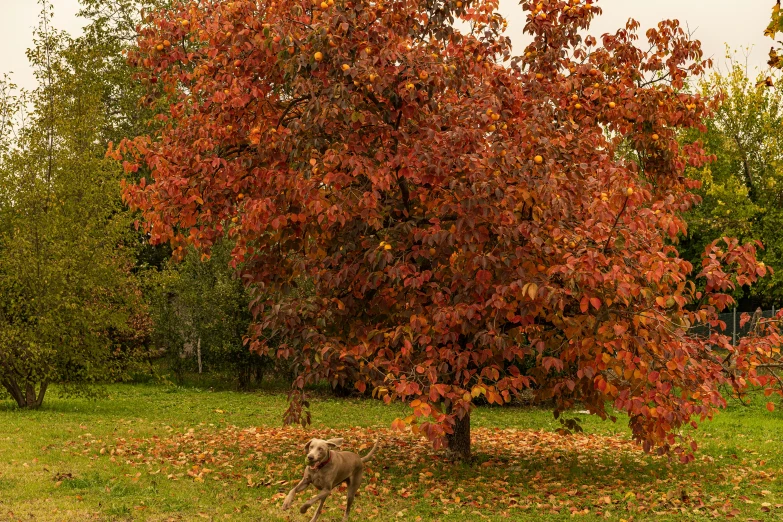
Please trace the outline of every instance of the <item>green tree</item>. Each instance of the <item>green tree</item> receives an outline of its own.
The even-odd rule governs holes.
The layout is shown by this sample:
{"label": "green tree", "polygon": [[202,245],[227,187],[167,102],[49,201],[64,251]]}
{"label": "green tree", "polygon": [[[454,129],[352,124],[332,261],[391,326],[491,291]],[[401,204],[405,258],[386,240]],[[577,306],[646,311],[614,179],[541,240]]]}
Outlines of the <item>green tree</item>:
{"label": "green tree", "polygon": [[216,245],[208,259],[191,249],[180,263],[170,262],[164,270],[149,273],[148,296],[150,300],[154,327],[153,339],[157,347],[162,350],[177,378],[181,380],[185,372],[227,372],[238,380],[240,388],[245,388],[254,380],[259,381],[271,360],[250,352],[243,343],[252,319],[249,309],[250,296],[230,265],[233,244],[225,241]]}
{"label": "green tree", "polygon": [[156,109],[148,103],[139,102],[145,98],[146,85],[134,79],[139,70],[126,59],[127,51],[136,48],[136,27],[141,23],[145,12],[165,4],[165,0],[81,0],[82,8],[79,14],[89,21],[80,40],[93,51],[89,55],[95,76],[100,79],[102,86],[100,95],[104,112],[101,131],[102,138],[106,144],[111,141],[116,142],[125,137],[148,129]]}
{"label": "green tree", "polygon": [[123,349],[124,342],[138,350],[137,335],[129,325],[140,326],[140,296],[131,273],[135,257],[129,241],[130,216],[121,203],[119,188],[120,168],[116,162],[105,158],[101,130],[105,125],[107,112],[102,97],[104,82],[94,68],[97,50],[50,27],[52,9],[48,2],[42,1],[41,21],[28,56],[40,84],[33,92],[14,95],[13,86],[6,82],[0,86],[4,140],[0,153],[0,383],[20,407],[33,408],[41,405],[50,382],[60,382],[77,392],[90,383],[115,377],[112,372],[129,368],[125,363],[136,358]]}
{"label": "green tree", "polygon": [[[688,213],[689,238],[685,244],[687,257],[696,264],[707,244],[720,237],[738,237],[741,241],[760,240],[765,248],[757,257],[775,270],[774,275],[763,279],[746,291],[754,306],[779,304],[783,298],[783,236],[779,233],[783,226],[783,88],[779,83],[768,89],[763,76],[753,81],[742,66],[736,63],[726,75],[715,74],[702,84],[702,94],[706,97],[722,96],[723,100],[713,117],[707,121],[707,130],[699,136],[703,141],[708,153],[715,155],[715,161],[699,169],[690,170],[691,176],[700,180],[703,184],[699,192],[703,202]],[[739,288],[736,296],[741,296],[743,291]]]}

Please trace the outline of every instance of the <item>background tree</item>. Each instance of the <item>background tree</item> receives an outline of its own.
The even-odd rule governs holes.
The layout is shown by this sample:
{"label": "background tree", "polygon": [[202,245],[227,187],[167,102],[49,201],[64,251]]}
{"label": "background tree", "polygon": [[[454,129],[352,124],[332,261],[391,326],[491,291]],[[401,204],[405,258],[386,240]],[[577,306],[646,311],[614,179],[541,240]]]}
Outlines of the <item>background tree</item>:
{"label": "background tree", "polygon": [[[783,302],[783,272],[777,270],[783,267],[783,239],[780,234],[783,222],[783,88],[778,82],[771,88],[765,88],[763,76],[753,82],[740,64],[734,64],[727,75],[713,74],[701,87],[702,96],[710,98],[718,96],[723,97],[720,106],[706,123],[707,129],[705,133],[695,136],[691,134],[688,139],[698,138],[703,141],[707,152],[714,155],[716,160],[700,169],[692,170],[692,176],[702,182],[702,187],[697,191],[703,202],[688,213],[688,238],[683,246],[683,254],[696,264],[706,245],[718,237],[736,237],[743,241],[760,240],[765,248],[759,254],[759,259],[775,269],[775,273],[747,290],[746,310],[752,310],[759,306],[769,307]],[[736,295],[744,295],[739,288]]]}
{"label": "background tree", "polygon": [[[100,131],[106,113],[101,102],[102,82],[91,70],[94,62],[91,48],[50,28],[51,10],[48,2],[42,2],[41,22],[28,56],[36,72],[39,88],[14,100],[6,84],[3,119],[5,140],[0,157],[0,383],[20,407],[40,407],[49,384],[57,380],[73,390],[90,383],[117,377],[112,371],[128,372],[139,353],[145,326],[139,294],[130,275],[134,257],[127,243],[130,219],[119,198],[119,164],[104,157]],[[18,123],[14,134],[8,134],[12,124]]]}
{"label": "background tree", "polygon": [[270,360],[249,351],[243,342],[251,321],[246,289],[230,267],[232,245],[227,241],[215,245],[209,259],[191,250],[180,263],[169,263],[165,270],[149,272],[147,285],[154,324],[153,340],[157,348],[164,350],[169,366],[181,382],[186,372],[227,372],[244,390],[253,382],[259,382],[270,365]]}
{"label": "background tree", "polygon": [[[235,2],[175,3],[140,29],[139,52],[129,56],[157,86],[149,92],[170,101],[161,130],[123,143],[112,155],[125,158],[126,173],[148,167],[151,177],[126,187],[127,201],[143,211],[152,242],[170,241],[178,258],[191,246],[205,253],[224,235],[237,241],[232,258],[253,294],[254,351],[268,353],[267,331],[281,340],[275,355],[291,360],[298,375],[287,420],[306,419],[300,393],[306,384],[326,379],[335,384],[357,375],[356,387],[387,400],[408,400],[414,413],[394,425],[408,425],[467,459],[470,454],[470,413],[474,397],[501,405],[529,387],[554,402],[556,415],[580,401],[593,413],[607,418],[607,404],[627,413],[634,436],[648,447],[672,448],[677,428],[725,404],[719,388],[758,384],[755,367],[764,360],[754,344],[731,345],[719,332],[716,313],[733,301],[725,292],[765,274],[751,247],[730,239],[708,245],[698,276],[706,280],[702,293],[686,282],[693,268],[672,245],[686,229],[681,215],[697,200],[684,167],[703,165],[708,157],[698,143],[678,144],[679,130],[699,127],[709,112],[703,97],[682,92],[687,81],[705,71],[701,51],[673,20],[647,32],[648,45],[636,47],[636,21],[598,41],[582,35],[599,9],[590,3],[557,1],[521,2],[533,40],[521,56],[512,58],[496,2],[401,0],[382,5],[362,0]],[[693,335],[690,326],[708,322],[716,327],[709,341]],[[312,282],[313,292],[296,291],[302,281]],[[621,145],[632,150],[630,156],[616,154]],[[471,31],[455,29],[459,18]]]}

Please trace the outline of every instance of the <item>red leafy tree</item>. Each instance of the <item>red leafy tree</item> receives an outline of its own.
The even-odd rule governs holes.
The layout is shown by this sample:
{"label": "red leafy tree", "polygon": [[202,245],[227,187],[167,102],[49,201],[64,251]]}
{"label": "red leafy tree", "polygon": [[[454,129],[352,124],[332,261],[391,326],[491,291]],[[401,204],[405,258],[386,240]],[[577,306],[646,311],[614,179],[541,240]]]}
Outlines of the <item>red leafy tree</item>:
{"label": "red leafy tree", "polygon": [[[176,253],[189,245],[207,254],[214,241],[225,234],[237,242],[232,259],[256,295],[250,349],[266,354],[273,339],[277,357],[290,359],[298,372],[287,420],[307,418],[300,390],[313,381],[348,382],[386,401],[408,401],[413,414],[395,425],[411,427],[466,459],[470,454],[470,413],[475,399],[503,405],[530,387],[540,399],[553,399],[556,415],[578,402],[600,417],[610,416],[609,405],[628,414],[634,436],[648,448],[677,449],[685,460],[691,453],[675,440],[678,427],[708,417],[725,402],[719,389],[758,384],[757,370],[777,343],[773,332],[761,343],[744,342],[735,347],[719,331],[716,313],[733,302],[727,291],[765,275],[750,246],[725,238],[708,247],[703,265],[695,269],[678,255],[676,240],[687,231],[681,213],[697,202],[684,168],[709,161],[698,143],[681,146],[676,139],[680,130],[701,127],[710,102],[684,92],[686,82],[706,69],[700,48],[674,21],[661,22],[637,47],[636,21],[600,40],[580,37],[599,8],[577,1],[522,1],[532,42],[521,55],[513,58],[495,0],[438,0],[218,1],[202,0],[154,13],[140,30],[139,49],[129,57],[151,89],[144,103],[160,105],[161,131],[124,142],[109,153],[125,160],[126,170],[150,175],[125,189],[127,201],[144,213],[146,228],[154,242],[171,241]],[[695,335],[695,327],[712,324],[710,339]]]}

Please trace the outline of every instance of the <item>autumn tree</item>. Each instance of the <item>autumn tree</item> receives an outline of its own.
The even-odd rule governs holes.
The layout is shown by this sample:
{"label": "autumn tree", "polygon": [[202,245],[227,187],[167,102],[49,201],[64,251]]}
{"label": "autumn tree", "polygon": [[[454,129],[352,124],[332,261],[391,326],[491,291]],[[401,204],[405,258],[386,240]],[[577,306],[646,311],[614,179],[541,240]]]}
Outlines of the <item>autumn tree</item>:
{"label": "autumn tree", "polygon": [[101,80],[93,74],[91,49],[52,28],[50,3],[43,1],[40,26],[35,34],[34,46],[27,52],[40,86],[30,93],[19,93],[7,83],[0,84],[0,221],[0,384],[20,408],[39,408],[51,383],[58,382],[77,392],[88,384],[123,376],[113,372],[130,372],[146,328],[139,295],[130,275],[134,255],[127,241],[131,220],[120,199],[119,177],[122,171],[118,163],[105,157],[105,150],[99,134],[104,115],[101,103]]}
{"label": "autumn tree", "polygon": [[682,250],[686,257],[697,262],[706,245],[716,238],[725,236],[736,237],[742,241],[759,240],[765,246],[758,259],[777,271],[749,289],[738,289],[738,295],[746,294],[754,303],[769,307],[783,301],[783,238],[779,235],[783,222],[783,133],[780,122],[783,117],[783,85],[776,81],[771,88],[765,86],[765,74],[753,80],[741,65],[735,63],[726,74],[715,73],[701,84],[702,96],[722,98],[720,106],[706,122],[706,133],[690,132],[685,137],[702,139],[706,152],[716,155],[715,161],[698,169],[692,169],[687,173],[703,184],[696,192],[703,200],[686,215],[689,233]]}
{"label": "autumn tree", "polygon": [[[702,52],[675,21],[663,21],[638,44],[636,21],[600,40],[582,36],[599,10],[591,1],[522,1],[532,42],[513,57],[496,1],[264,1],[176,2],[141,28],[138,51],[128,57],[151,87],[148,94],[169,103],[160,132],[126,141],[109,153],[125,160],[126,173],[149,172],[125,191],[127,202],[143,211],[152,241],[170,242],[179,257],[191,246],[206,254],[223,235],[237,241],[232,260],[254,295],[252,350],[266,354],[275,338],[277,357],[290,359],[298,374],[286,420],[306,419],[300,391],[318,379],[340,384],[350,376],[359,390],[371,389],[375,397],[409,402],[413,414],[399,421],[467,459],[470,455],[470,415],[475,397],[502,405],[529,387],[561,413],[579,401],[596,416],[609,417],[608,405],[627,413],[634,437],[650,448],[677,449],[687,461],[689,454],[675,440],[678,427],[709,417],[724,401],[720,389],[756,384],[757,345],[732,345],[719,331],[716,313],[733,301],[726,291],[766,273],[755,259],[755,247],[728,238],[710,243],[696,269],[679,255],[675,244],[686,229],[682,214],[697,201],[684,169],[709,160],[699,143],[679,144],[676,137],[684,129],[701,128],[710,101],[683,91],[687,81],[705,72]],[[690,327],[708,322],[715,326],[711,339],[697,338]],[[687,282],[693,272],[706,282],[703,293]]]}

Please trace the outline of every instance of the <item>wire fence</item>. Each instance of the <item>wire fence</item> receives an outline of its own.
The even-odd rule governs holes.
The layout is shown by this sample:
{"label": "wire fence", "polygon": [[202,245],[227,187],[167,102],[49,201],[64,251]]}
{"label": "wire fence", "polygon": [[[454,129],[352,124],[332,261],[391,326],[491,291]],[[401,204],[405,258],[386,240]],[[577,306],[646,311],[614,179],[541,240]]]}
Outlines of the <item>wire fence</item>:
{"label": "wire fence", "polygon": [[[779,311],[780,307],[774,307],[770,310],[759,310],[749,314],[752,318],[745,325],[740,326],[741,316],[743,312],[739,312],[736,308],[730,312],[718,314],[718,318],[726,324],[726,328],[722,333],[732,338],[732,344],[736,344],[738,340],[747,336],[759,327],[759,323],[763,320],[773,318]],[[697,335],[709,337],[712,332],[710,325],[696,327],[694,330]]]}

